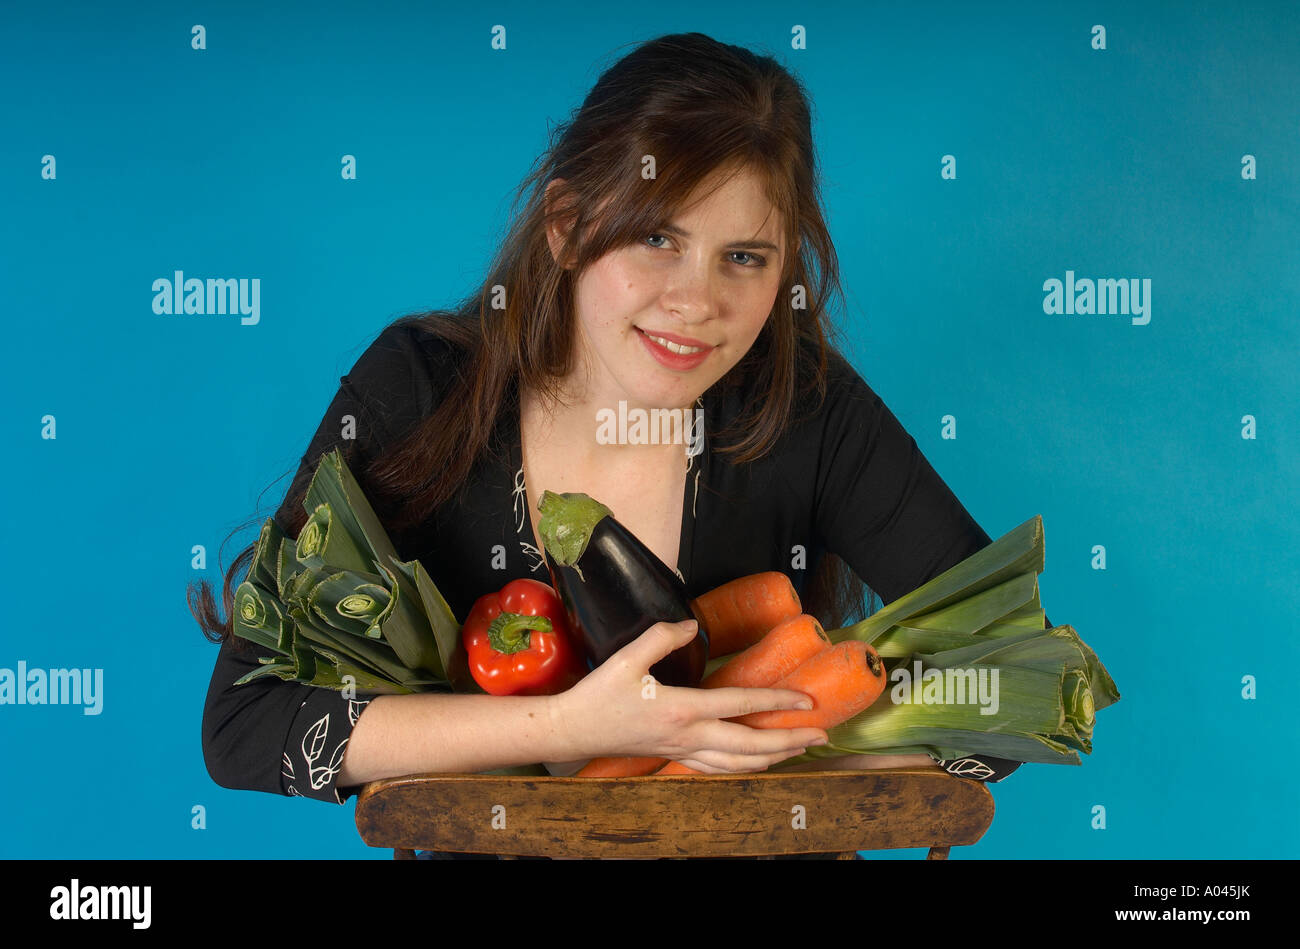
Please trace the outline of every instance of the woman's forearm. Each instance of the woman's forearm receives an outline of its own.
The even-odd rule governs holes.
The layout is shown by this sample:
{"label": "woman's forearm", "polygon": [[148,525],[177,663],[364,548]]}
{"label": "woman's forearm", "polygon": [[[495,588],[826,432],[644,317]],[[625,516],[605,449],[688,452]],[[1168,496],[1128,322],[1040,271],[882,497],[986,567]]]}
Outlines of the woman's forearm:
{"label": "woman's forearm", "polygon": [[772,767],[771,771],[864,770],[933,766],[938,767],[934,759],[925,754],[895,755],[879,755],[863,754],[838,756],[815,759],[810,761],[801,761],[787,765],[783,763]]}
{"label": "woman's forearm", "polygon": [[566,761],[584,757],[564,725],[552,696],[502,696],[436,693],[407,695],[384,695],[373,698],[359,717],[348,740],[338,778],[339,787],[352,787],[383,778],[419,773],[476,772],[543,761]]}

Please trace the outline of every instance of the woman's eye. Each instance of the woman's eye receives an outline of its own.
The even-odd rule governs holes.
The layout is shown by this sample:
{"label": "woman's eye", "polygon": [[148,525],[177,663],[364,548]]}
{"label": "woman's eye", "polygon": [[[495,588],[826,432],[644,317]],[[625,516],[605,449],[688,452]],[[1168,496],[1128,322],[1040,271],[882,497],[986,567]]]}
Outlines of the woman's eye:
{"label": "woman's eye", "polygon": [[[734,259],[731,261],[745,268],[754,269],[765,266],[767,262],[764,257],[747,252],[732,252],[730,256]],[[653,233],[644,239],[647,244],[653,248],[662,249],[666,248],[669,238],[665,235],[658,233]],[[665,243],[654,243],[657,241],[664,241]],[[734,258],[745,258],[738,261]]]}

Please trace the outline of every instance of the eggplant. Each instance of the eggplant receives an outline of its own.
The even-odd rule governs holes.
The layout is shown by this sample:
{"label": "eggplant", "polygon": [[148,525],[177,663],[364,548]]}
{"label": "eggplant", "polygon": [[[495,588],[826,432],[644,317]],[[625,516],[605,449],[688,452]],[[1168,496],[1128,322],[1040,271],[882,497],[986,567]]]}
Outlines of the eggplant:
{"label": "eggplant", "polygon": [[585,494],[544,491],[538,503],[542,516],[538,526],[552,583],[563,602],[572,635],[593,669],[658,622],[698,621],[696,638],[657,662],[650,671],[657,681],[673,686],[696,687],[703,677],[709,653],[708,631],[703,620],[693,609],[684,584],[677,575],[610,513],[609,509]]}

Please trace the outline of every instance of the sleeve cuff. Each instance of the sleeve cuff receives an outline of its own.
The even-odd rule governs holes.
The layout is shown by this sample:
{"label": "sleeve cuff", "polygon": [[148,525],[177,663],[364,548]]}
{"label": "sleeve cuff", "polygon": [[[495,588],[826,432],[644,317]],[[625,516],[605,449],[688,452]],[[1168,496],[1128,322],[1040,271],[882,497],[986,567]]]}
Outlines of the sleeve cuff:
{"label": "sleeve cuff", "polygon": [[356,722],[369,699],[351,699],[341,692],[328,688],[313,688],[296,713],[285,739],[280,775],[284,795],[299,796],[342,805],[355,789],[340,789],[336,783],[346,746]]}

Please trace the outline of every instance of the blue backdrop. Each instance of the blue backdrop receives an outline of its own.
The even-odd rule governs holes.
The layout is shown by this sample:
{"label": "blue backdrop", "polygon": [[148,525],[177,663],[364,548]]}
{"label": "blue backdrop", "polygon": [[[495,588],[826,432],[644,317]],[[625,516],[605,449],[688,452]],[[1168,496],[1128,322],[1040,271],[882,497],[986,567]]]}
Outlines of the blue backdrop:
{"label": "blue backdrop", "polygon": [[[468,14],[415,3],[6,4],[0,16],[0,192],[4,238],[0,282],[10,358],[4,402],[7,608],[0,634],[0,667],[103,669],[100,714],[75,706],[0,705],[0,857],[377,857],[356,835],[352,807],[218,788],[200,753],[200,714],[215,654],[185,607],[184,587],[200,575],[219,583],[218,546],[233,526],[277,507],[294,466],[343,375],[383,325],[402,313],[451,303],[479,280],[500,235],[511,190],[603,69],[640,40],[691,29],[775,55],[802,77],[812,97],[830,224],[843,267],[851,359],[993,538],[1041,513],[1048,538],[1043,605],[1099,651],[1124,698],[1098,715],[1095,752],[1079,767],[1027,765],[993,789],[998,814],[982,842],[951,857],[1296,857],[1296,740],[1286,676],[1297,664],[1297,515],[1285,483],[1296,474],[1300,205],[1300,16],[1294,3],[828,5],[819,9],[760,1],[704,14],[696,2],[553,9],[506,1]],[[260,318],[154,314],[152,282],[175,273],[260,280]],[[1045,313],[1047,280],[1136,280],[1142,305],[1120,315]],[[222,567],[256,536],[252,527],[225,548]],[[340,175],[343,155],[356,156],[356,180]],[[495,24],[507,28],[507,49],[490,46]],[[191,566],[195,544],[207,549],[205,569]]]}

